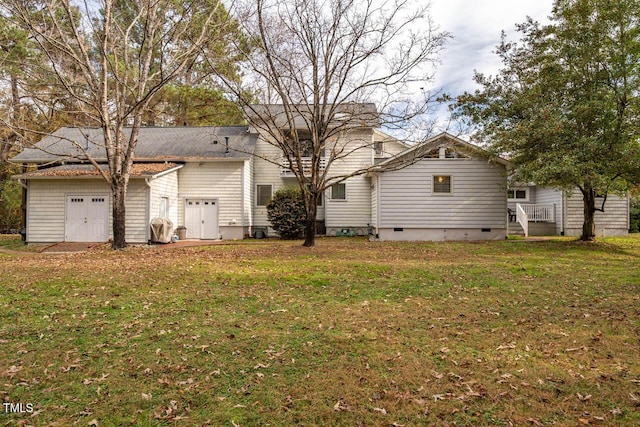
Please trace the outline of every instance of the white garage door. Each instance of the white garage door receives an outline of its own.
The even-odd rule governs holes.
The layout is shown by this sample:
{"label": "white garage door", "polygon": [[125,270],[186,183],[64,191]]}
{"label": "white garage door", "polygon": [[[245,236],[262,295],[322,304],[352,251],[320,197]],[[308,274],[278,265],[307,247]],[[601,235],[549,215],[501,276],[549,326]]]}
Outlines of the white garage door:
{"label": "white garage door", "polygon": [[218,206],[216,200],[208,199],[187,199],[185,202],[185,220],[186,234],[187,238],[200,239],[219,239],[218,214]]}
{"label": "white garage door", "polygon": [[86,196],[88,195],[81,195],[77,196],[67,196],[66,207],[65,232],[65,241],[72,242],[103,242],[108,240],[109,234],[108,226],[109,210],[109,200],[108,196],[102,195]]}

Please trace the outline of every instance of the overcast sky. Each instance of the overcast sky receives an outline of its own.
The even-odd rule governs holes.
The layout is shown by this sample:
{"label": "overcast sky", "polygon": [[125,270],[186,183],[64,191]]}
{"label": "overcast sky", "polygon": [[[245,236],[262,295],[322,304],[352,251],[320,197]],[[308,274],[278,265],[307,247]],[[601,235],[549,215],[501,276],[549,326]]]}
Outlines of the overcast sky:
{"label": "overcast sky", "polygon": [[501,31],[504,30],[515,39],[515,24],[522,22],[529,16],[541,22],[546,22],[552,8],[553,0],[431,0],[431,16],[440,29],[447,31],[453,35],[441,55],[441,63],[436,74],[435,89],[444,88],[445,92],[454,95],[475,90],[476,86],[472,79],[474,69],[486,74],[494,74],[501,67],[498,58],[493,52],[499,43]]}

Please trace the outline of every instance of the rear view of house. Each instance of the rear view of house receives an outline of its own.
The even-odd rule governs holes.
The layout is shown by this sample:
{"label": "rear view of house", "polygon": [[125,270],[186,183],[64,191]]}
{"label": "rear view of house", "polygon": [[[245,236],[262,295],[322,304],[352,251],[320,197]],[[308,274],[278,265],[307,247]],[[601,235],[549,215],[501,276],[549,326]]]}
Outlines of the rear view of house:
{"label": "rear view of house", "polygon": [[[332,179],[318,205],[317,226],[318,233],[333,236],[367,235],[380,240],[495,240],[507,238],[507,233],[580,235],[582,223],[580,196],[531,185],[507,189],[508,162],[449,134],[442,134],[411,147],[375,129],[377,112],[373,104],[349,104],[348,108],[364,111],[366,120],[355,120],[337,133],[334,142],[345,155],[332,161],[320,157],[320,170]],[[265,208],[277,188],[299,185],[292,168],[307,165],[312,160],[303,156],[297,165],[289,164],[281,150],[269,142],[269,135],[255,126],[211,127],[141,128],[126,199],[126,242],[145,243],[150,240],[150,223],[155,218],[166,218],[176,227],[186,227],[186,239],[240,239],[254,235],[257,230],[272,235]],[[78,242],[105,242],[112,238],[112,201],[109,186],[88,159],[92,157],[108,173],[101,128],[62,128],[13,158],[13,162],[29,165],[28,171],[15,177],[26,191],[26,242],[38,243],[69,241]],[[596,230],[599,235],[622,235],[627,233],[629,218],[629,199],[609,196],[606,212],[596,214]],[[279,111],[279,106],[267,106],[253,111]],[[306,128],[297,129],[303,143]],[[326,153],[337,148],[326,146]]]}

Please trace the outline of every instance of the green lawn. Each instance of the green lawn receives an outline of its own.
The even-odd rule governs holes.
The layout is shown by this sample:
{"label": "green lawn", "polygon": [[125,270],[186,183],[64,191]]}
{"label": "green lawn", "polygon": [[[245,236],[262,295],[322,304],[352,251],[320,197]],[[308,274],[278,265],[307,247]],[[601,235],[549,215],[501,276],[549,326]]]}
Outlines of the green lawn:
{"label": "green lawn", "polygon": [[[373,243],[357,238],[320,238],[315,248],[302,248],[299,242],[255,241],[164,251],[134,247],[118,253],[102,249],[72,254],[41,254],[0,251],[0,394],[6,404],[33,404],[33,412],[18,414],[0,412],[0,425],[210,425],[244,426],[265,425],[467,426],[488,425],[640,425],[640,236],[583,243],[569,240],[468,243]],[[0,240],[0,246],[20,247]]]}

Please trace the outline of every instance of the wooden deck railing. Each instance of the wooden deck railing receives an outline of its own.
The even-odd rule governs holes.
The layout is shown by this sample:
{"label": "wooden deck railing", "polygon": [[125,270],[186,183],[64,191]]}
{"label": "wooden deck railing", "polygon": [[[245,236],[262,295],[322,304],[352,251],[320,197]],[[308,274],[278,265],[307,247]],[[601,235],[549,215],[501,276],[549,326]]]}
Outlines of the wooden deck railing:
{"label": "wooden deck railing", "polygon": [[[280,176],[284,178],[289,177],[295,177],[294,171],[298,166],[294,161],[291,165],[286,158],[282,158],[280,162],[281,167],[280,170]],[[301,163],[303,175],[307,176],[311,175],[312,160],[311,157],[301,157]],[[319,167],[322,172],[326,167],[326,158],[319,158]]]}
{"label": "wooden deck railing", "polygon": [[518,204],[518,206],[521,206],[523,210],[527,215],[529,221],[538,222],[555,222],[555,204]]}
{"label": "wooden deck railing", "polygon": [[521,226],[524,232],[524,236],[528,238],[528,226],[529,220],[528,215],[521,204],[517,204],[516,207],[516,219],[517,221]]}

